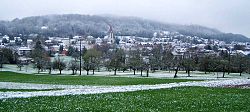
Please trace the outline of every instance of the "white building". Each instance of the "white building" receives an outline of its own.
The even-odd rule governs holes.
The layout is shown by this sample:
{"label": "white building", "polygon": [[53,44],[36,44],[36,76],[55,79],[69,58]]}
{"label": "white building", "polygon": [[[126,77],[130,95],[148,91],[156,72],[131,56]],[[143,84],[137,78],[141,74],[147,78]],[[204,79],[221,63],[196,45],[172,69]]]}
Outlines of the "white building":
{"label": "white building", "polygon": [[28,47],[21,47],[19,48],[18,49],[18,55],[22,56],[29,55],[27,54],[31,53],[32,49]]}
{"label": "white building", "polygon": [[101,38],[99,36],[95,41],[95,42],[97,45],[101,45],[102,41],[103,42]]}

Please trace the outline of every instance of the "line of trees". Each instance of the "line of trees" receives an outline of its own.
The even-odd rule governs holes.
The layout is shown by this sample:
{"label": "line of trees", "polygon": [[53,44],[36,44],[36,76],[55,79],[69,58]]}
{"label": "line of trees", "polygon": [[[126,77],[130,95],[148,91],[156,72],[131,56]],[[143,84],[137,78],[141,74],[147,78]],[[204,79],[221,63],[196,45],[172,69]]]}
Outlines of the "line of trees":
{"label": "line of trees", "polygon": [[[233,55],[227,52],[222,52],[217,55],[211,55],[199,54],[194,50],[190,49],[185,53],[181,55],[173,55],[170,49],[163,50],[160,46],[155,46],[152,50],[144,49],[137,49],[131,50],[127,52],[121,49],[115,49],[107,50],[105,46],[97,46],[89,50],[83,49],[80,57],[80,51],[72,47],[69,48],[68,55],[74,57],[71,61],[66,63],[60,56],[57,57],[52,61],[45,49],[40,41],[37,41],[32,52],[31,52],[30,56],[33,60],[32,62],[35,68],[37,68],[38,73],[48,70],[50,74],[52,70],[59,70],[60,74],[61,74],[63,70],[71,70],[73,75],[77,74],[77,71],[81,70],[85,70],[88,76],[90,70],[94,75],[96,70],[100,70],[100,68],[106,68],[107,71],[114,71],[114,75],[117,75],[117,71],[124,71],[129,70],[133,71],[133,74],[136,75],[136,71],[139,71],[141,76],[143,76],[143,71],[145,71],[147,76],[149,76],[149,71],[154,72],[157,70],[170,71],[168,72],[174,71],[174,77],[177,77],[179,71],[186,71],[188,77],[192,76],[191,75],[190,71],[204,71],[204,73],[212,72],[216,73],[221,72],[223,78],[227,74],[233,73],[237,73],[241,76],[244,71],[250,73],[250,58],[239,53]],[[0,62],[4,64],[17,64],[21,71],[22,64],[18,63],[17,59],[18,55],[10,49],[4,48],[1,51],[1,56]],[[82,58],[82,68],[80,68],[80,58]]]}

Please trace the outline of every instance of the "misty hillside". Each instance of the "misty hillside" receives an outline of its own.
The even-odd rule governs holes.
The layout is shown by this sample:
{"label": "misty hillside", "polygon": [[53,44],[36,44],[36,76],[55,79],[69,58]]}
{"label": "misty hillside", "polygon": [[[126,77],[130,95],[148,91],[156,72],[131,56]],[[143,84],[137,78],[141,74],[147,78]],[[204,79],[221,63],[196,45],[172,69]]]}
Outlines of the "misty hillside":
{"label": "misty hillside", "polygon": [[29,17],[21,19],[15,19],[11,21],[0,21],[0,32],[2,35],[17,36],[20,34],[28,35],[31,34],[39,34],[43,36],[52,36],[69,37],[75,35],[91,35],[95,37],[102,37],[107,34],[109,28],[109,24],[113,26],[113,29],[116,35],[129,35],[147,37],[149,38],[152,37],[154,32],[165,31],[179,32],[184,35],[193,36],[197,36],[210,39],[216,39],[223,40],[228,42],[233,41],[250,41],[250,39],[242,35],[228,33],[228,34],[220,32],[218,30],[196,25],[185,25],[169,24],[163,23],[132,17],[127,17],[105,16],[92,16],[86,15],[69,14],[65,15],[52,15]]}

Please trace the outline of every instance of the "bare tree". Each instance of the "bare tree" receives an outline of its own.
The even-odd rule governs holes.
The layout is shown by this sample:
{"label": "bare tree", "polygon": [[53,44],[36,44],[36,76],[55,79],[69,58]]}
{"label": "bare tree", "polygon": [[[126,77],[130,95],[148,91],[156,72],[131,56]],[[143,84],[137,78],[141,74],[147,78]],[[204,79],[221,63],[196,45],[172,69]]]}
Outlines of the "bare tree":
{"label": "bare tree", "polygon": [[79,63],[78,65],[77,61],[73,60],[69,63],[68,69],[72,70],[72,75],[74,75],[78,72],[76,71],[79,70]]}
{"label": "bare tree", "polygon": [[53,69],[58,69],[60,71],[60,75],[63,69],[64,70],[66,67],[66,65],[63,60],[62,61],[59,57],[57,58],[53,61]]}
{"label": "bare tree", "polygon": [[112,52],[112,56],[109,62],[109,65],[108,66],[112,69],[114,70],[114,75],[116,75],[117,70],[122,67],[122,66],[125,62],[125,55],[124,51],[120,49],[117,49]]}

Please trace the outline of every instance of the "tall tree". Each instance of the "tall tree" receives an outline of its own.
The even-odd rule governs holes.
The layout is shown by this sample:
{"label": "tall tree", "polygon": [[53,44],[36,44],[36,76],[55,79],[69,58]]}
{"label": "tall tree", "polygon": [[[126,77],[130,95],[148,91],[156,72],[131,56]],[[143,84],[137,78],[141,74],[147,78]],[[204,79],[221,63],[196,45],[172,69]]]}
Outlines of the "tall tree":
{"label": "tall tree", "polygon": [[44,68],[46,68],[46,63],[49,59],[49,57],[41,42],[41,41],[38,40],[35,45],[34,48],[31,53],[31,57],[32,57],[35,63],[35,67],[38,69],[38,73]]}

